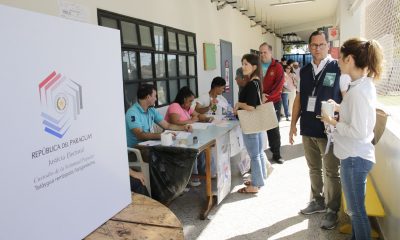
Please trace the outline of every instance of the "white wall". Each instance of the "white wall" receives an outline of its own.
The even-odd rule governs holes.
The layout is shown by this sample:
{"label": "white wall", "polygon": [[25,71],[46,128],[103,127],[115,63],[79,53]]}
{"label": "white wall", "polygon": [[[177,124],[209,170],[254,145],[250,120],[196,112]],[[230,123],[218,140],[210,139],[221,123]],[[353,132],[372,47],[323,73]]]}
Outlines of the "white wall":
{"label": "white wall", "polygon": [[349,11],[350,5],[349,0],[340,0],[338,6],[337,14],[336,16],[339,23],[340,35],[340,45],[346,41],[348,39],[354,37],[358,37],[362,36],[362,30],[361,32],[362,24],[361,26],[362,14],[362,7],[357,8],[354,12]]}
{"label": "white wall", "polygon": [[[220,75],[220,62],[219,43],[220,39],[227,41],[232,42],[233,72],[241,65],[240,61],[243,54],[248,53],[250,49],[258,49],[259,45],[265,40],[275,48],[275,37],[268,33],[263,36],[260,26],[250,28],[251,23],[248,18],[229,6],[219,11],[216,10],[216,5],[210,1],[202,0],[122,0],[115,1],[103,0],[70,0],[70,2],[79,4],[88,10],[89,14],[89,23],[97,25],[97,8],[124,15],[152,22],[195,33],[197,45],[197,62],[199,89],[199,93],[208,91],[210,86],[211,80],[216,76]],[[52,15],[59,16],[58,0],[43,0],[39,1],[23,0],[0,0],[0,4],[12,6]],[[204,71],[203,60],[203,50],[202,46],[204,42],[216,44],[216,69],[211,71]],[[237,85],[234,83],[234,96],[237,100]]]}
{"label": "white wall", "polygon": [[377,191],[384,208],[386,216],[382,218],[378,218],[378,222],[384,235],[384,239],[389,240],[396,240],[400,238],[400,194],[399,190],[400,176],[400,137],[399,120],[389,117],[386,129],[380,141],[376,146],[376,163],[371,173]]}

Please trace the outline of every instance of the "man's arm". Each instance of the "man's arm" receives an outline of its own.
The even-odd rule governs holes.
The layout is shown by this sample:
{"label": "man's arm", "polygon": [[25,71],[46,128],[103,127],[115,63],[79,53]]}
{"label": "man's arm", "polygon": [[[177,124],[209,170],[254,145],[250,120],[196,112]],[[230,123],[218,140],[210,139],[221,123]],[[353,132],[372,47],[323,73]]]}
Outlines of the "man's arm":
{"label": "man's arm", "polygon": [[138,140],[143,141],[150,140],[161,139],[161,134],[159,133],[143,132],[144,131],[140,128],[135,128],[131,130],[135,136],[136,136]]}
{"label": "man's arm", "polygon": [[210,100],[210,106],[203,107],[198,103],[196,103],[195,111],[201,114],[205,114],[206,113],[210,110],[211,102]]}
{"label": "man's arm", "polygon": [[298,120],[300,116],[301,110],[300,94],[301,93],[297,92],[293,105],[292,112],[292,116],[290,129],[289,136],[289,141],[293,146],[294,140],[293,136],[297,136],[297,129],[296,125]]}
{"label": "man's arm", "polygon": [[267,93],[269,96],[269,98],[274,98],[280,95],[281,95],[283,86],[285,82],[284,78],[284,74],[282,66],[278,63],[277,62],[275,74],[274,83],[271,88],[269,94],[267,91]]}

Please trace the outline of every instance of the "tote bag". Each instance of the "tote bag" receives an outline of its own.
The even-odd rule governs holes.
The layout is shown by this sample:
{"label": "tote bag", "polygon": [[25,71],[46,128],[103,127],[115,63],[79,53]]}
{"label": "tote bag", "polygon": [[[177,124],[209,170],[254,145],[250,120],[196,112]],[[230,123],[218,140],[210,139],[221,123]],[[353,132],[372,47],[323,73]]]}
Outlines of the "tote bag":
{"label": "tote bag", "polygon": [[[278,122],[274,106],[272,102],[267,102],[269,103],[262,104],[256,107],[255,110],[248,111],[246,110],[238,110],[238,113],[240,125],[244,134],[249,134],[256,133],[272,129],[278,127]],[[261,103],[260,89],[257,82],[254,82],[258,89],[259,98]]]}

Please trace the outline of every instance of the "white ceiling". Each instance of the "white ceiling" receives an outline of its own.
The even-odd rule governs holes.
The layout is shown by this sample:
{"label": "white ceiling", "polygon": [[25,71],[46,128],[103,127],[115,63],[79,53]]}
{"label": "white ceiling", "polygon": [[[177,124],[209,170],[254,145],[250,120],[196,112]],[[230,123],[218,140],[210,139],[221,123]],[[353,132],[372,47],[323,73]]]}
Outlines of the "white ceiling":
{"label": "white ceiling", "polygon": [[294,32],[305,41],[308,41],[308,36],[319,27],[328,26],[332,26],[336,24],[336,15],[338,0],[315,0],[311,2],[277,6],[271,6],[271,4],[282,2],[283,3],[289,2],[304,1],[302,0],[223,0],[213,0],[216,2],[220,9],[231,6],[237,9],[235,10],[246,9],[241,13],[250,17],[255,16],[254,20],[249,20],[251,25],[255,25],[258,22],[279,35]]}

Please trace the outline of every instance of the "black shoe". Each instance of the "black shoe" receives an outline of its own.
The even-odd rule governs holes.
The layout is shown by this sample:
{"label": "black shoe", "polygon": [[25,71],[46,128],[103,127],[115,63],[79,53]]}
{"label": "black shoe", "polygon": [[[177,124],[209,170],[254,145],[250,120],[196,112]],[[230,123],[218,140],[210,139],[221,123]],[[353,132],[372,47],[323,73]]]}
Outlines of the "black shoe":
{"label": "black shoe", "polygon": [[274,159],[275,162],[279,164],[283,164],[284,163],[284,159],[280,158],[276,159]]}

